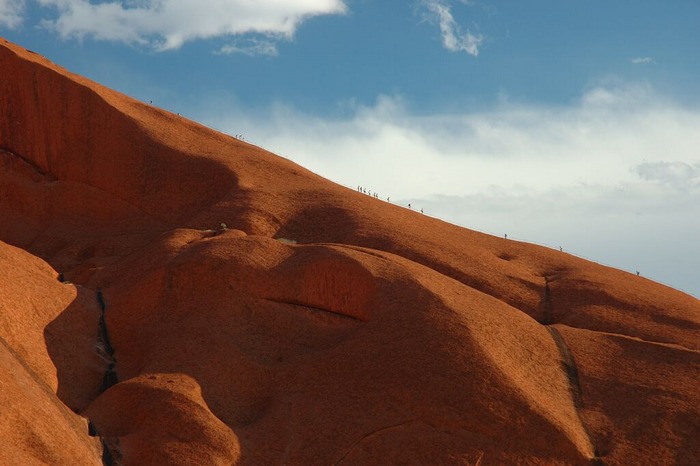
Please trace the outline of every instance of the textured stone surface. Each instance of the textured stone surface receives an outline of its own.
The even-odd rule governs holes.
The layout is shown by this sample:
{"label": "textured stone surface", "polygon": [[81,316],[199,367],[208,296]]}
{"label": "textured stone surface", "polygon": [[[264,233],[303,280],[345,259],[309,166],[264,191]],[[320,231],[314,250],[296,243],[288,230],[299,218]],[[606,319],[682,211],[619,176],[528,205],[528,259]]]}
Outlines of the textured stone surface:
{"label": "textured stone surface", "polygon": [[55,272],[43,261],[21,250],[0,241],[0,414],[0,464],[101,464],[101,449],[99,441],[88,436],[88,422],[69,409],[81,410],[98,395],[105,366],[95,352],[97,316],[99,316],[75,286],[59,283]]}
{"label": "textured stone surface", "polygon": [[[115,464],[686,464],[696,462],[700,432],[700,301],[673,289],[557,251],[473,232],[336,185],[278,156],[107,89],[52,64],[37,55],[4,41],[0,42],[0,107],[8,110],[0,116],[0,328],[3,375],[2,401],[14,411],[0,426],[14,436],[3,454],[20,462],[28,457],[76,459],[68,464],[88,464],[103,453]],[[69,426],[55,431],[33,419],[53,416]],[[90,438],[82,420],[65,407],[92,421],[95,438]],[[43,444],[25,440],[40,433]]]}

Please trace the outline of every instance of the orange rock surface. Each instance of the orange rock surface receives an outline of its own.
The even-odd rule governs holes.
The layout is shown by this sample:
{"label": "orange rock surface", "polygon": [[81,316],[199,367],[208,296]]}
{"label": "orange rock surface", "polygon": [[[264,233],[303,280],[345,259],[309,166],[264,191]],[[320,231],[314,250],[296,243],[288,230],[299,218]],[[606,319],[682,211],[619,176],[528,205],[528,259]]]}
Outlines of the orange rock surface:
{"label": "orange rock surface", "polygon": [[558,251],[470,231],[338,186],[283,158],[170,113],[129,98],[69,72],[16,45],[0,39],[0,310],[1,464],[275,464],[696,464],[700,454],[700,301],[671,288]]}

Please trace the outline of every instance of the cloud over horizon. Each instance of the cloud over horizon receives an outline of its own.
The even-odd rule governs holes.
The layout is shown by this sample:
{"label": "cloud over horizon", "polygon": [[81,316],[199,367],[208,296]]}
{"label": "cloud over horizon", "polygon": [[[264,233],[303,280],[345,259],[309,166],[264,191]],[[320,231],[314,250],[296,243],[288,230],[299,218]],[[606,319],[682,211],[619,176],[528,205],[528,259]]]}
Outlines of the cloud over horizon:
{"label": "cloud over horizon", "polygon": [[[569,105],[556,107],[534,104],[500,103],[485,111],[456,114],[412,115],[401,96],[379,96],[374,106],[348,104],[352,110],[350,118],[334,120],[309,115],[281,104],[256,117],[221,110],[204,121],[231,134],[243,134],[250,140],[350,189],[361,185],[396,203],[425,209],[426,214],[470,228],[557,247],[563,244],[565,249],[588,258],[607,257],[608,264],[630,270],[652,268],[652,263],[665,263],[670,276],[674,268],[687,268],[689,274],[700,257],[698,247],[679,257],[676,250],[658,242],[661,237],[692,245],[700,228],[697,207],[700,203],[700,163],[697,150],[700,145],[700,109],[690,109],[671,101],[644,83],[608,83],[591,88]],[[664,276],[651,277],[664,282]],[[687,281],[686,289],[696,286]]]}
{"label": "cloud over horizon", "polygon": [[[371,107],[350,102],[351,118],[333,120],[312,116],[283,105],[277,105],[258,121],[244,115],[221,115],[211,123],[238,134],[248,127],[255,141],[309,167],[324,167],[322,174],[351,185],[364,181],[368,166],[379,163],[399,176],[392,182],[386,181],[380,169],[366,183],[385,184],[398,197],[416,197],[436,194],[451,195],[482,192],[496,185],[505,190],[526,186],[541,191],[555,188],[593,185],[615,187],[627,183],[643,183],[651,181],[649,168],[670,167],[682,173],[689,172],[684,167],[696,167],[698,157],[696,148],[700,146],[700,112],[669,101],[644,83],[632,84],[607,84],[593,87],[581,95],[579,100],[567,106],[551,106],[502,102],[487,110],[457,114],[411,115],[403,97],[382,95]],[[434,183],[422,180],[418,173],[439,182],[440,193],[433,192]],[[679,175],[675,178],[669,175],[668,180],[688,180]]]}
{"label": "cloud over horizon", "polygon": [[[179,49],[185,42],[202,39],[236,37],[248,34],[259,34],[271,40],[243,47],[235,44],[221,50],[225,53],[253,53],[272,54],[273,40],[290,40],[304,21],[314,16],[343,14],[348,10],[343,0],[259,0],[252,2],[245,0],[130,0],[103,2],[96,2],[88,0],[34,0],[40,5],[55,13],[42,21],[41,26],[55,32],[63,39],[91,37],[100,40],[142,45],[161,51]],[[0,0],[0,24],[17,25],[20,20],[22,1]]]}

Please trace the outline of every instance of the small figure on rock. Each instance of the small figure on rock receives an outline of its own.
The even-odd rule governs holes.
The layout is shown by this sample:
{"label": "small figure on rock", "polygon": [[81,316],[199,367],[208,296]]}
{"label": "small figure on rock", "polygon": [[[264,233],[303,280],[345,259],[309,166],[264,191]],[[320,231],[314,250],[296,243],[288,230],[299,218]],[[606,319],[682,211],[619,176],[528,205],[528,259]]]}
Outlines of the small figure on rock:
{"label": "small figure on rock", "polygon": [[226,224],[222,222],[223,223],[220,223],[219,229],[212,230],[208,230],[212,233],[212,236],[218,236],[224,234],[228,229]]}

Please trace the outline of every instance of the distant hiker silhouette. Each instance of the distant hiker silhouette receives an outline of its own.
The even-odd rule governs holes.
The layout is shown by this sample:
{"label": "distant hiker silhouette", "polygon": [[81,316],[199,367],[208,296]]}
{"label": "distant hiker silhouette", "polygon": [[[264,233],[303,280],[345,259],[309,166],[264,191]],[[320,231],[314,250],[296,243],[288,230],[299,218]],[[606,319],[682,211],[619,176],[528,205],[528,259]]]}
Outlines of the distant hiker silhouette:
{"label": "distant hiker silhouette", "polygon": [[409,202],[408,207],[410,209],[411,209],[411,205]]}

